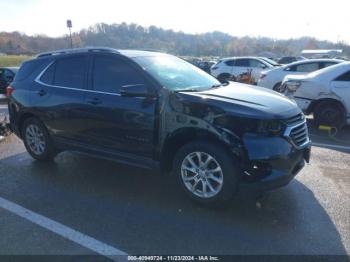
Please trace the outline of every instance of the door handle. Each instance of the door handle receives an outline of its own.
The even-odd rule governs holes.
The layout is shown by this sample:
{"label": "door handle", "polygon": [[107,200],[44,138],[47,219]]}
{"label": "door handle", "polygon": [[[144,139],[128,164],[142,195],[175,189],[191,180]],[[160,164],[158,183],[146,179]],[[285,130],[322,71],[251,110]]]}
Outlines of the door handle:
{"label": "door handle", "polygon": [[102,103],[102,101],[98,98],[94,98],[87,100],[87,103],[93,105],[97,105]]}
{"label": "door handle", "polygon": [[48,93],[44,90],[41,90],[36,92],[39,96],[43,96],[47,94]]}

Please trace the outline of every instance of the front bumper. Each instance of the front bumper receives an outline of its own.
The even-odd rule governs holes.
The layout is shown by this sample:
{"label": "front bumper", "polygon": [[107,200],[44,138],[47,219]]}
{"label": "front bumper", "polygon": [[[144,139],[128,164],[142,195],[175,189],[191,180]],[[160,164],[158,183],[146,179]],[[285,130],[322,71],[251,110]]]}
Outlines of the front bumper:
{"label": "front bumper", "polygon": [[311,141],[301,148],[297,149],[285,139],[282,137],[278,137],[260,138],[253,135],[245,135],[244,140],[245,146],[247,150],[247,161],[244,165],[243,170],[244,170],[240,184],[240,189],[251,189],[255,191],[262,192],[272,190],[287,185],[299,172],[310,159],[311,149]]}

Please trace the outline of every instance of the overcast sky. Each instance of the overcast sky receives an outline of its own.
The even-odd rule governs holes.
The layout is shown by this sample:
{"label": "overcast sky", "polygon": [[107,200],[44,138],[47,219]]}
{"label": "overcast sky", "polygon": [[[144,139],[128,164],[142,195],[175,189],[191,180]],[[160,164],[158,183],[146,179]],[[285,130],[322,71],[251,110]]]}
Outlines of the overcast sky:
{"label": "overcast sky", "polygon": [[18,31],[30,34],[43,34],[51,36],[59,36],[67,33],[66,20],[70,18],[73,22],[73,32],[100,22],[109,23],[133,22],[145,26],[154,25],[167,29],[171,29],[188,33],[202,33],[217,30],[237,36],[266,36],[274,38],[294,38],[302,36],[311,36],[336,42],[340,40],[350,43],[350,5],[349,0],[259,0],[124,0],[98,0],[92,1],[80,0],[0,0],[0,31]]}

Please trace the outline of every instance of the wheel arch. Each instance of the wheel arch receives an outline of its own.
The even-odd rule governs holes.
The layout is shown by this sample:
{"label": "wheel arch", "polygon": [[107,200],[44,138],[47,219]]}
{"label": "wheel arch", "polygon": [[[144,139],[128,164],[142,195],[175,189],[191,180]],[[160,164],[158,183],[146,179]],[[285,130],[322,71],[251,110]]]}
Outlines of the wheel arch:
{"label": "wheel arch", "polygon": [[161,170],[168,172],[172,170],[173,160],[176,153],[182,146],[194,140],[202,140],[209,141],[213,143],[216,143],[222,146],[226,149],[228,153],[233,153],[230,149],[230,145],[221,139],[215,134],[206,130],[198,128],[187,127],[183,128],[177,130],[169,136],[166,139],[163,144],[160,155]]}
{"label": "wheel arch", "polygon": [[319,104],[324,103],[335,103],[339,105],[343,108],[344,112],[347,112],[347,110],[344,104],[341,100],[334,98],[326,97],[317,100],[313,100],[310,104],[306,111],[306,115],[307,114],[313,113],[315,109]]}
{"label": "wheel arch", "polygon": [[30,118],[37,118],[33,113],[25,112],[27,113],[23,113],[19,118],[18,123],[18,131],[21,138],[23,138],[22,135],[22,131],[23,125],[26,120]]}

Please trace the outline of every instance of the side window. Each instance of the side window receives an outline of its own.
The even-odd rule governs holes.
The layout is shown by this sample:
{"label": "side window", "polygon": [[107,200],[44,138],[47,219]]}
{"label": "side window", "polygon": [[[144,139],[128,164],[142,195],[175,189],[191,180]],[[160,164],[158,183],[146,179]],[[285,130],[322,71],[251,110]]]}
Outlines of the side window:
{"label": "side window", "polygon": [[235,60],[227,60],[229,61],[225,61],[225,64],[228,66],[234,66],[235,64]]}
{"label": "side window", "polygon": [[296,66],[294,65],[295,66],[290,66],[284,69],[284,71],[286,71],[295,72],[296,70]]}
{"label": "side window", "polygon": [[263,63],[259,61],[254,59],[250,59],[250,67],[259,68],[264,68],[266,67],[264,63],[263,65]]}
{"label": "side window", "polygon": [[53,82],[54,85],[58,86],[75,88],[80,89],[84,89],[85,84],[86,68],[87,70],[88,60],[87,56],[73,56],[75,57],[64,58],[57,61],[55,67],[55,72]]}
{"label": "side window", "polygon": [[242,67],[249,67],[250,65],[249,59],[237,59],[235,65],[235,66]]}
{"label": "side window", "polygon": [[53,83],[55,68],[55,64],[53,64],[48,68],[47,69],[41,77],[40,80],[41,81],[46,84],[52,85]]}
{"label": "side window", "polygon": [[94,61],[93,78],[93,84],[94,90],[103,92],[114,93],[119,93],[121,88],[130,85],[138,85],[146,83],[142,75],[138,72],[133,67],[122,60],[114,57],[102,56],[97,56]]}
{"label": "side window", "polygon": [[315,71],[319,69],[319,64],[317,63],[306,63],[304,64],[296,65],[296,71],[299,72],[311,72]]}
{"label": "side window", "polygon": [[337,64],[333,62],[325,62],[321,64],[323,65],[320,66],[320,68],[324,68]]}
{"label": "side window", "polygon": [[347,72],[337,77],[334,81],[350,81],[350,71]]}

